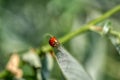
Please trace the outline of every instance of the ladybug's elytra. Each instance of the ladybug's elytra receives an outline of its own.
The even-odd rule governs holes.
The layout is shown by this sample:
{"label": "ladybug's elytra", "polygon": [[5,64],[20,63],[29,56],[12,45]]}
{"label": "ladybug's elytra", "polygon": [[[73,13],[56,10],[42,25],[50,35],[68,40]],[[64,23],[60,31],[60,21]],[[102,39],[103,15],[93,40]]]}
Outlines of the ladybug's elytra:
{"label": "ladybug's elytra", "polygon": [[57,38],[53,36],[53,38],[52,36],[49,40],[49,44],[53,47],[58,47],[59,43],[60,42],[56,39]]}

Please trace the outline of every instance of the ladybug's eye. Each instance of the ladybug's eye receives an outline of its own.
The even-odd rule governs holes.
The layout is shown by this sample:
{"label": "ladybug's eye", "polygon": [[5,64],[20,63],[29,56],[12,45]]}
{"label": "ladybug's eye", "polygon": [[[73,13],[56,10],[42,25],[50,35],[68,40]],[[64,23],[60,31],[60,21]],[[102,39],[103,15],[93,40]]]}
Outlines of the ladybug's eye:
{"label": "ladybug's eye", "polygon": [[59,45],[59,41],[55,38],[57,37],[51,37],[49,40],[49,44],[53,47],[57,47]]}

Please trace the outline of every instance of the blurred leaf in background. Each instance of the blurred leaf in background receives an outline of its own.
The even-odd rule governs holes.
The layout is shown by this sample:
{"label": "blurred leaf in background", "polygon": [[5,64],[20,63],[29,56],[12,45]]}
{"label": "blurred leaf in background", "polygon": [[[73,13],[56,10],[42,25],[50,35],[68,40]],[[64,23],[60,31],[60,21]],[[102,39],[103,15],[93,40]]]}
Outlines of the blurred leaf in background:
{"label": "blurred leaf in background", "polygon": [[[9,56],[9,54],[15,51],[23,51],[28,49],[32,47],[36,48],[40,47],[48,42],[45,38],[46,33],[49,33],[58,37],[58,38],[64,36],[64,35],[77,29],[81,26],[94,19],[98,17],[108,10],[120,4],[120,0],[110,0],[112,1],[106,0],[28,0],[30,1],[24,0],[1,0],[0,3],[0,56],[0,70],[4,69],[5,66]],[[110,41],[104,37],[102,37],[99,35],[93,32],[87,31],[89,32],[87,32],[72,39],[66,43],[64,45],[67,50],[82,64],[95,80],[120,80],[120,69],[119,67],[120,57],[118,53]],[[52,79],[58,80],[62,80],[63,78],[57,63],[55,62],[54,63],[53,69],[51,73],[51,75],[50,73]],[[111,20],[113,27],[115,30],[120,31],[120,26],[119,28],[120,22],[120,13],[118,13],[108,19]],[[98,25],[102,25],[102,23],[100,24],[96,24]]]}

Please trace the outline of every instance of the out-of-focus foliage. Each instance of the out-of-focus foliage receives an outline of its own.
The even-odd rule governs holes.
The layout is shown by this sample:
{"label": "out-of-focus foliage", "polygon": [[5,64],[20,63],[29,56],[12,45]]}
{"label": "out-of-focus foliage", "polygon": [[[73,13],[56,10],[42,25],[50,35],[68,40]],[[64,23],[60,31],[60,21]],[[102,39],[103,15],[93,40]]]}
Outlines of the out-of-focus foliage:
{"label": "out-of-focus foliage", "polygon": [[[77,29],[91,20],[101,15],[108,10],[119,4],[120,4],[120,0],[68,0],[0,0],[0,60],[0,68],[1,72],[4,69],[10,53],[14,52],[15,51],[23,51],[28,49],[32,47],[36,48],[40,47],[48,42],[46,36],[45,38],[46,33],[49,33],[58,37],[61,37],[68,33]],[[64,44],[65,48],[81,63],[84,65],[84,66],[95,80],[120,80],[120,57],[114,46],[112,44],[106,37],[102,37],[99,35],[93,32],[87,32],[83,34],[76,37],[72,39],[68,42]],[[56,62],[54,62],[54,67],[50,73],[50,79],[61,80],[63,79],[63,76]],[[108,19],[112,22],[113,27],[116,31],[120,30],[119,24],[120,26],[120,13],[118,13]],[[31,67],[27,66],[24,66],[24,72],[29,75],[29,71],[28,73],[27,70],[32,71]],[[33,80],[35,79],[30,79],[30,77],[27,77],[27,80]],[[103,25],[101,24],[103,23],[99,24],[97,25]],[[33,74],[31,72],[30,76]]]}

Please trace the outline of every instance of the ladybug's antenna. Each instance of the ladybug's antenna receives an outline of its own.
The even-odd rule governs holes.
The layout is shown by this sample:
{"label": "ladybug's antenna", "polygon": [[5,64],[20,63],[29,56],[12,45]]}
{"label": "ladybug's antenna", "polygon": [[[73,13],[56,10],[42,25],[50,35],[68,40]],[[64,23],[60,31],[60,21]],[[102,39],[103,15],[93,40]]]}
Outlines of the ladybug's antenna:
{"label": "ladybug's antenna", "polygon": [[47,33],[43,36],[46,37],[50,37],[50,38],[54,36],[49,33]]}

